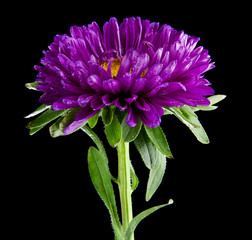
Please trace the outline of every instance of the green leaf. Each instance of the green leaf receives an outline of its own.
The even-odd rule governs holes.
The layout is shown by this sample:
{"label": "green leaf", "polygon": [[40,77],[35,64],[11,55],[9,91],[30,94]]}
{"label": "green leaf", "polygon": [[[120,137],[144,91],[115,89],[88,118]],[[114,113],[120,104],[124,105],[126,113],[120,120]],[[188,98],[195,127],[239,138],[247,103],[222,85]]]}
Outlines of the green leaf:
{"label": "green leaf", "polygon": [[146,132],[149,137],[153,143],[159,150],[159,151],[165,155],[169,158],[173,158],[173,156],[170,150],[168,143],[164,134],[163,131],[159,125],[157,128],[151,128],[144,125]]}
{"label": "green leaf", "polygon": [[85,126],[82,126],[81,130],[85,132],[93,141],[96,145],[100,152],[104,161],[105,161],[105,165],[108,166],[108,158],[104,147],[101,141],[97,135],[96,135],[94,131],[90,129],[87,125],[83,125]]}
{"label": "green leaf", "polygon": [[212,106],[215,104],[221,101],[226,98],[226,95],[215,95],[208,97],[208,98],[210,102],[210,105],[208,106],[203,106],[199,105],[196,107],[189,107],[195,112],[200,110],[207,111],[211,111],[217,109],[217,106]]}
{"label": "green leaf", "polygon": [[30,114],[24,117],[26,118],[30,118],[35,116],[43,112],[47,109],[51,107],[52,106],[42,104],[40,107],[38,107],[35,111]]}
{"label": "green leaf", "polygon": [[[64,117],[62,121],[60,122],[59,127],[62,132],[64,132],[65,128],[66,128],[74,121],[77,114],[80,110],[81,108],[79,107],[77,108],[76,108],[69,110],[65,116]],[[80,126],[79,128],[75,129],[74,132],[75,132],[81,128]],[[88,122],[83,123],[85,124]],[[73,133],[72,131],[71,135]]]}
{"label": "green leaf", "polygon": [[139,152],[143,161],[147,168],[151,169],[154,164],[155,164],[156,158],[156,148],[146,133],[145,129],[143,128],[142,128],[136,139],[134,141],[135,145]]}
{"label": "green leaf", "polygon": [[113,119],[110,125],[105,126],[105,130],[106,136],[110,145],[113,147],[116,147],[120,141],[122,136],[122,132],[121,125],[118,120],[116,116],[114,115]]}
{"label": "green leaf", "polygon": [[102,109],[102,119],[105,125],[106,126],[110,125],[112,123],[113,117],[114,109],[112,109],[112,108],[108,106]]}
{"label": "green leaf", "polygon": [[210,106],[211,106],[225,99],[226,97],[226,95],[222,95],[218,94],[220,95],[214,95],[207,98],[210,100]]}
{"label": "green leaf", "polygon": [[[190,128],[191,126],[191,128],[196,127],[196,128],[201,126],[198,126],[200,125],[195,124],[195,117],[188,113],[183,107],[179,108],[175,107],[174,107],[170,108],[170,109],[179,120],[183,122],[186,126]],[[195,113],[194,114],[195,116]]]}
{"label": "green leaf", "polygon": [[36,90],[37,91],[36,87],[39,85],[39,82],[34,82],[30,83],[27,83],[26,82],[25,87],[31,90]]}
{"label": "green leaf", "polygon": [[140,222],[149,215],[154,212],[166,206],[173,204],[173,200],[171,198],[167,204],[165,204],[153,207],[144,211],[133,218],[128,227],[125,234],[125,240],[130,240],[130,238],[132,234]]}
{"label": "green leaf", "polygon": [[165,172],[166,166],[166,157],[160,151],[156,149],[156,159],[155,163],[152,167],[150,171],[147,187],[146,196],[146,201],[149,201],[158,188],[163,178]]}
{"label": "green leaf", "polygon": [[199,141],[204,144],[208,144],[209,143],[209,139],[203,127],[200,122],[197,118],[192,116],[183,108],[183,107],[179,109],[177,108],[170,108],[171,111],[173,111],[174,115],[190,129],[197,139]]}
{"label": "green leaf", "polygon": [[115,195],[114,194],[113,187],[109,173],[107,170],[109,168],[105,165],[105,161],[102,158],[102,156],[100,152],[95,148],[94,147],[90,147],[88,153],[88,167],[92,182],[96,190],[104,202],[110,214],[113,228],[117,239],[122,239],[122,228],[119,219],[116,207]]}
{"label": "green leaf", "polygon": [[97,113],[97,114],[92,117],[88,119],[88,125],[91,127],[89,128],[94,128],[96,125],[97,124],[100,112]]}
{"label": "green leaf", "polygon": [[30,129],[29,134],[30,135],[32,136],[33,135],[43,128],[46,124],[44,125],[42,125],[38,127]]}
{"label": "green leaf", "polygon": [[53,111],[50,109],[48,109],[48,110],[44,112],[38,117],[34,120],[30,122],[26,127],[30,129],[39,127],[43,125],[44,126],[50,122],[54,120],[60,116],[67,112],[67,110]]}
{"label": "green leaf", "polygon": [[126,116],[123,121],[121,126],[122,128],[122,137],[123,141],[128,142],[134,141],[134,140],[138,135],[140,131],[142,126],[142,122],[139,120],[137,125],[134,127],[129,127],[127,123],[126,124],[126,120],[127,116]]}
{"label": "green leaf", "polygon": [[62,136],[65,134],[63,133],[65,132],[61,131],[60,126],[60,124],[64,118],[65,117],[62,117],[58,119],[54,124],[50,126],[49,130],[51,137],[55,138],[56,137]]}
{"label": "green leaf", "polygon": [[137,187],[139,182],[138,178],[135,173],[135,171],[131,163],[130,176],[131,174],[131,183],[132,193]]}

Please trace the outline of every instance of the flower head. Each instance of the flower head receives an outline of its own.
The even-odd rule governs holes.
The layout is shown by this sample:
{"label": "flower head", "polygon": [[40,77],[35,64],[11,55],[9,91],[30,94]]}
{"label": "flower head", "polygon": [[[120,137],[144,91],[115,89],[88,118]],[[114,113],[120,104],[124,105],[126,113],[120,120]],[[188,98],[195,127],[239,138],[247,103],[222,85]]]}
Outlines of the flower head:
{"label": "flower head", "polygon": [[180,107],[187,105],[196,107],[197,105],[208,106],[210,102],[205,96],[215,94],[209,83],[202,75],[214,67],[207,50],[200,46],[196,48],[199,38],[187,35],[182,31],[177,31],[165,24],[160,27],[158,23],[152,23],[147,20],[142,20],[138,18],[127,18],[119,25],[116,18],[112,18],[104,24],[102,32],[96,22],[81,27],[73,26],[70,30],[70,36],[65,34],[56,36],[41,60],[41,65],[34,68],[39,71],[37,78],[37,90],[44,92],[40,99],[41,103],[52,106],[52,110],[60,110],[81,107],[74,120],[65,130],[65,134],[69,134],[79,127],[91,117],[98,113],[104,107],[113,105],[128,113],[126,121],[130,127],[134,127],[139,120],[149,127],[155,128],[160,124],[162,115],[164,114],[163,107]]}

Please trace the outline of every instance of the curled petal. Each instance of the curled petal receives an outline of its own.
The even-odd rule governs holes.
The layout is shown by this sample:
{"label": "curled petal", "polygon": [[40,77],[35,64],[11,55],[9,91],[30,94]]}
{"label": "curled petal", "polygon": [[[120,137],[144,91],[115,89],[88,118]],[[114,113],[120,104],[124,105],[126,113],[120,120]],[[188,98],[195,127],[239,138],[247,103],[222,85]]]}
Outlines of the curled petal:
{"label": "curled petal", "polygon": [[99,112],[99,110],[94,111],[90,106],[88,106],[86,107],[81,109],[76,116],[74,121],[64,130],[64,134],[67,135],[73,132],[79,128],[90,118]]}

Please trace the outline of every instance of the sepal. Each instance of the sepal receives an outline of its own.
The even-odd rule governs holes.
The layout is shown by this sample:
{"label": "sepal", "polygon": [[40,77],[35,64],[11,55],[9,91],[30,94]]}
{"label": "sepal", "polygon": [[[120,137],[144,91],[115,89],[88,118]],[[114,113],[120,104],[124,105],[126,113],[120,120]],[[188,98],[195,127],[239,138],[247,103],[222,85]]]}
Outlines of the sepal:
{"label": "sepal", "polygon": [[31,90],[33,90],[37,91],[36,87],[39,85],[39,82],[34,82],[30,83],[26,83],[25,86],[25,87]]}

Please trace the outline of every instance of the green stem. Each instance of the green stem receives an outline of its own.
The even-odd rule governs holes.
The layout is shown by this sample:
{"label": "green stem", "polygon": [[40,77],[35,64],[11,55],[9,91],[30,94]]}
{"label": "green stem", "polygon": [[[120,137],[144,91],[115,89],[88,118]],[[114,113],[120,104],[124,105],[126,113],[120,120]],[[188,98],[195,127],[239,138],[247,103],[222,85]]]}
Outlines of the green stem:
{"label": "green stem", "polygon": [[[129,143],[122,140],[121,140],[117,147],[118,155],[118,182],[120,198],[121,205],[122,223],[124,233],[126,232],[127,228],[133,217],[132,205],[131,192],[132,194],[131,184],[131,180],[130,171],[131,165],[129,153]],[[133,233],[130,239],[130,240],[134,240],[134,235]]]}

